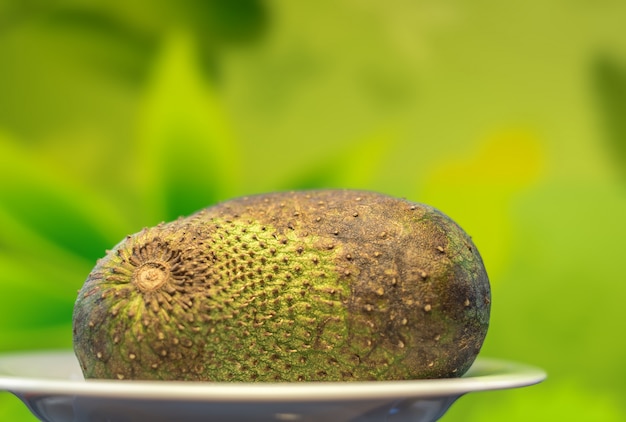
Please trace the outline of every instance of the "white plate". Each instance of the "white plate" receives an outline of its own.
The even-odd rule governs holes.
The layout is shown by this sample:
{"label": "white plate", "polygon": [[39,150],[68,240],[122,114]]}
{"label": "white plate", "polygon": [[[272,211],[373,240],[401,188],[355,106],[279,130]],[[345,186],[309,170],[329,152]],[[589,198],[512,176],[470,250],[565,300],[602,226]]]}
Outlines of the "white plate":
{"label": "white plate", "polygon": [[479,358],[464,377],[451,379],[333,383],[213,383],[193,382],[84,380],[75,356],[71,351],[53,351],[0,355],[0,389],[11,392],[21,399],[40,420],[52,422],[92,422],[178,421],[182,422],[209,421],[296,421],[300,422],[315,421],[351,422],[356,421],[434,421],[441,417],[453,402],[464,393],[528,386],[542,381],[546,376],[545,371],[525,365],[493,359]]}

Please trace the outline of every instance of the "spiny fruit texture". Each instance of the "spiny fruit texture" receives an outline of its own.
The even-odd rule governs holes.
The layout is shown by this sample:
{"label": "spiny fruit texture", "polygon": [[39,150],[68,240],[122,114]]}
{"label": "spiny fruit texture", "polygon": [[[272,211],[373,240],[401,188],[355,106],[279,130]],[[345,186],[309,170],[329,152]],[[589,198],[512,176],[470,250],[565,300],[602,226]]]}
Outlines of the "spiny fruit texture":
{"label": "spiny fruit texture", "polygon": [[260,195],[228,201],[170,223],[162,224],[127,237],[96,264],[79,293],[73,316],[74,349],[86,378],[227,381],[321,381],[388,380],[453,377],[462,375],[475,359],[486,335],[490,308],[490,286],[481,258],[469,237],[457,224],[432,207],[375,193],[344,190],[323,190]]}

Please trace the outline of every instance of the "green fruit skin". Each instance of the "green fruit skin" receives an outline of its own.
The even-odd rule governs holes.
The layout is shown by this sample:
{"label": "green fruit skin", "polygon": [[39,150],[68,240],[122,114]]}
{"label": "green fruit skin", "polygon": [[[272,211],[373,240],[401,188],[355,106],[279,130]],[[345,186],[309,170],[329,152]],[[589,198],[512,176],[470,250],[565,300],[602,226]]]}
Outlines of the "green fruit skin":
{"label": "green fruit skin", "polygon": [[487,333],[491,302],[489,281],[481,257],[468,235],[451,219],[430,206],[371,192],[347,190],[321,190],[267,194],[235,199],[204,209],[193,215],[128,236],[97,263],[78,294],[73,317],[74,349],[86,378],[217,381],[335,381],[390,380],[459,377],[467,371],[478,354]]}

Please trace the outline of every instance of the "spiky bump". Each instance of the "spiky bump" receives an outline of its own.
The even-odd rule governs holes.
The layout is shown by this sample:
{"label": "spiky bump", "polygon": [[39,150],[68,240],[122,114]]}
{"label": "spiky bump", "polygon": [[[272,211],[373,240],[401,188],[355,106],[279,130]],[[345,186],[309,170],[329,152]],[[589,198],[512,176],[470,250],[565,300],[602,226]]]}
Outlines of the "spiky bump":
{"label": "spiky bump", "polygon": [[465,372],[480,349],[488,324],[490,295],[488,281],[479,255],[468,236],[448,218],[430,207],[369,192],[341,191],[318,191],[271,194],[232,200],[204,210],[192,216],[139,232],[117,245],[93,270],[79,294],[74,313],[74,348],[87,378],[265,381],[346,380],[425,378],[458,376]]}

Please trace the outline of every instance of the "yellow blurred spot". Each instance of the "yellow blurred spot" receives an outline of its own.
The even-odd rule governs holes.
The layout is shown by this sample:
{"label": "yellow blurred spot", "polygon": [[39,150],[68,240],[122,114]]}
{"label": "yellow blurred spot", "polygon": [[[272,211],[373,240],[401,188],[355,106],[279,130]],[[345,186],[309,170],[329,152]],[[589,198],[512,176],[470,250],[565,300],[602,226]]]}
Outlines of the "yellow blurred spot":
{"label": "yellow blurred spot", "polygon": [[484,142],[473,156],[454,159],[449,160],[436,169],[433,175],[441,183],[447,183],[453,185],[477,185],[481,186],[496,185],[503,186],[513,190],[521,188],[537,180],[540,175],[543,162],[543,156],[540,143],[533,134],[523,131],[507,131],[491,137]]}
{"label": "yellow blurred spot", "polygon": [[438,208],[460,224],[472,237],[483,258],[492,283],[498,281],[507,267],[514,228],[514,217],[512,213],[512,202],[514,198],[540,179],[544,160],[544,153],[538,137],[528,131],[510,130],[497,133],[484,141],[473,154],[465,157],[452,157],[434,167],[430,175],[426,179],[420,200]]}

